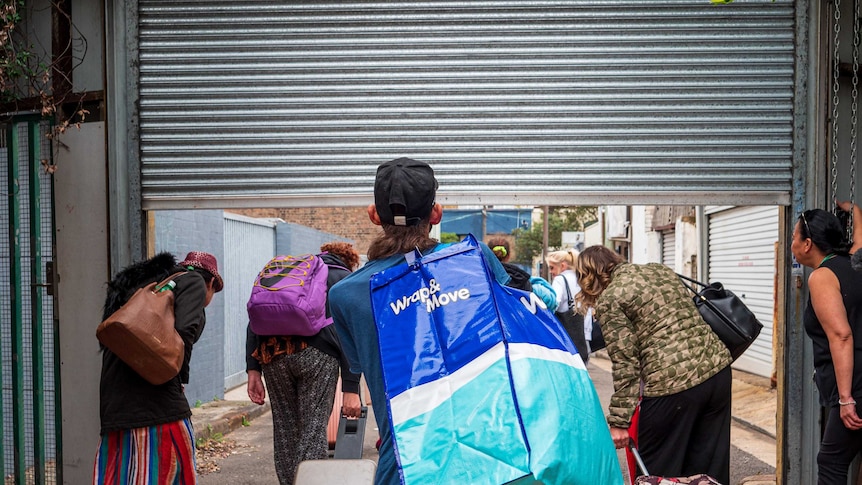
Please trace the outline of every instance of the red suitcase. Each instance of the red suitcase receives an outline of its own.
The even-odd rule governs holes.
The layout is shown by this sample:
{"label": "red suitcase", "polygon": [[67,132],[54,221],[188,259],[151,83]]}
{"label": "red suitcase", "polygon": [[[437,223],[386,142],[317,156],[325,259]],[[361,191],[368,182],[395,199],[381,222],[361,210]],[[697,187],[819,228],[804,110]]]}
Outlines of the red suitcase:
{"label": "red suitcase", "polygon": [[334,450],[339,428],[339,424],[341,416],[341,411],[343,404],[343,393],[341,389],[341,379],[339,376],[337,383],[335,397],[333,405],[328,422],[327,429],[327,439],[330,450]]}
{"label": "red suitcase", "polygon": [[628,448],[637,464],[637,467],[643,475],[638,476],[633,483],[635,485],[672,485],[676,484],[699,485],[722,485],[715,479],[705,474],[700,474],[687,477],[678,477],[672,478],[649,475],[645,465],[638,452],[637,447],[632,439],[630,439]]}

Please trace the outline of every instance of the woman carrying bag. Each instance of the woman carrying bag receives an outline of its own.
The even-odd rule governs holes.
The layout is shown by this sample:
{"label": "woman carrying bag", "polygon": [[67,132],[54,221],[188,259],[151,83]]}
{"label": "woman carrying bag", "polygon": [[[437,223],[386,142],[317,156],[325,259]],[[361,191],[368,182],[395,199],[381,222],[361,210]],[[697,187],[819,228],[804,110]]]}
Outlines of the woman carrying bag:
{"label": "woman carrying bag", "polygon": [[557,297],[557,305],[552,309],[573,342],[585,365],[588,363],[590,352],[589,341],[591,334],[592,326],[587,327],[586,317],[576,310],[575,297],[580,290],[577,277],[574,270],[578,255],[577,251],[573,249],[568,250],[554,251],[548,254],[546,260],[552,280],[552,285]]}
{"label": "woman carrying bag", "polygon": [[686,289],[672,269],[660,264],[631,264],[605,246],[592,246],[582,251],[577,260],[577,275],[581,290],[577,298],[583,308],[594,308],[603,328],[608,354],[613,363],[614,393],[611,398],[607,419],[616,448],[628,447],[630,425],[641,394],[640,415],[637,433],[639,449],[646,466],[652,474],[663,476],[689,476],[704,473],[716,478],[720,483],[729,483],[731,400],[731,355],[724,344],[701,317]]}

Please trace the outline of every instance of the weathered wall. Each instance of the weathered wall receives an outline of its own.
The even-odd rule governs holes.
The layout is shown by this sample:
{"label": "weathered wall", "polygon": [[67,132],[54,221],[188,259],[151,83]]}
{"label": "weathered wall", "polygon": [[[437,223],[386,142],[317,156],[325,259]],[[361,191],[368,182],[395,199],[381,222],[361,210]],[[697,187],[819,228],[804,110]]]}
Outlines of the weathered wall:
{"label": "weathered wall", "polygon": [[105,123],[84,123],[80,129],[67,131],[62,140],[65,147],[60,158],[55,160],[59,167],[54,177],[56,218],[57,313],[59,320],[61,372],[63,478],[65,483],[78,484],[91,482],[93,461],[99,438],[99,388],[101,357],[95,331],[101,316],[109,274],[108,219],[105,148]]}
{"label": "weathered wall", "polygon": [[303,208],[281,209],[258,209],[232,210],[230,211],[252,217],[265,218],[280,218],[286,222],[293,223],[351,240],[359,253],[364,256],[372,240],[380,234],[380,228],[371,223],[367,214],[366,207],[337,207],[333,208]]}

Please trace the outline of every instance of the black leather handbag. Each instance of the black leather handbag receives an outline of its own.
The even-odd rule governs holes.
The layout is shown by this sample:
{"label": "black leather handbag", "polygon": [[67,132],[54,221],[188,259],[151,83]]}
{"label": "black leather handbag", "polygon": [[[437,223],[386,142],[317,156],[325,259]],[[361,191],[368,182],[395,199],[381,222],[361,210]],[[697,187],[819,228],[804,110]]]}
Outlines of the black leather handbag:
{"label": "black leather handbag", "polygon": [[568,282],[564,279],[566,287],[568,302],[568,310],[564,312],[555,311],[555,315],[570,338],[575,346],[584,363],[588,362],[589,356],[584,328],[584,316],[575,311],[574,300]]}
{"label": "black leather handbag", "polygon": [[593,317],[591,335],[591,339],[589,343],[591,352],[593,352],[604,349],[607,345],[603,335],[602,329],[598,320],[594,315]]}
{"label": "black leather handbag", "polygon": [[[684,286],[694,293],[693,299],[702,317],[728,348],[735,361],[756,339],[763,327],[756,317],[736,295],[718,282],[714,282],[708,285],[682,275],[678,275]],[[687,282],[699,285],[703,288],[699,291]]]}

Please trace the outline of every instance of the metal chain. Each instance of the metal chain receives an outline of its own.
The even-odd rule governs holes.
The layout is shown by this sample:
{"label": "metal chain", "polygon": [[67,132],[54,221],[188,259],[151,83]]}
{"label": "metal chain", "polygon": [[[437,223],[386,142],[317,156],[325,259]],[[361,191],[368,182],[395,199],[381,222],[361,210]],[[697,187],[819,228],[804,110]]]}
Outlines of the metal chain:
{"label": "metal chain", "polygon": [[833,213],[836,209],[835,199],[837,196],[837,185],[838,173],[837,169],[838,159],[838,117],[839,95],[839,45],[840,23],[841,16],[840,9],[840,0],[833,0],[834,10],[834,47],[832,63],[832,113],[831,126],[832,130],[831,171],[831,184],[833,204]]}
{"label": "metal chain", "polygon": [[858,119],[857,115],[859,100],[858,92],[859,70],[860,30],[860,5],[862,1],[858,0],[854,0],[854,7],[855,12],[853,26],[853,59],[852,88],[851,95],[852,103],[851,108],[852,112],[851,123],[851,146],[849,182],[849,199],[851,206],[847,228],[847,240],[852,242],[853,232],[853,205],[855,198],[855,188],[857,149],[857,141],[858,135],[857,131]]}

